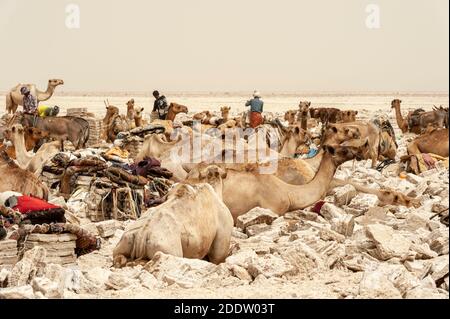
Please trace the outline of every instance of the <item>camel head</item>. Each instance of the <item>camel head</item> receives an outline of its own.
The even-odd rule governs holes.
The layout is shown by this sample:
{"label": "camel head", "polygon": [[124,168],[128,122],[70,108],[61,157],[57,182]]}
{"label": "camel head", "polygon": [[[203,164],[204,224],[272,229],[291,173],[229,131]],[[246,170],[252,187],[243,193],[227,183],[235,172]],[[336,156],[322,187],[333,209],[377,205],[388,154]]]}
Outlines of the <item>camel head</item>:
{"label": "camel head", "polygon": [[127,106],[127,108],[128,110],[133,109],[134,109],[135,102],[134,99],[129,100],[126,104]]}
{"label": "camel head", "polygon": [[55,88],[56,87],[60,85],[64,85],[64,81],[60,79],[50,79],[48,82],[48,86],[51,87]]}
{"label": "camel head", "polygon": [[176,114],[181,113],[188,113],[188,108],[186,106],[175,103],[171,103],[169,107],[170,110],[172,110],[172,112]]}
{"label": "camel head", "polygon": [[403,102],[399,99],[394,99],[391,103],[391,108],[401,107],[400,106],[400,104]]}
{"label": "camel head", "polygon": [[291,125],[295,123],[295,120],[297,112],[296,110],[289,110],[285,113],[284,120],[287,121]]}
{"label": "camel head", "polygon": [[134,117],[137,118],[142,118],[144,110],[144,108],[142,107],[135,107],[134,110],[135,114]]}
{"label": "camel head", "polygon": [[355,159],[358,161],[366,159],[369,151],[369,142],[367,138],[365,141],[352,141],[352,143],[347,143],[347,145],[343,144],[337,145],[338,144],[332,145],[324,145],[323,147],[325,152],[331,155],[336,166],[338,166],[347,161]]}
{"label": "camel head", "polygon": [[385,203],[393,205],[419,208],[421,205],[418,199],[412,198],[403,194],[399,192],[396,192],[392,190],[380,190],[380,199],[382,203]]}
{"label": "camel head", "polygon": [[328,124],[323,135],[322,140],[324,145],[329,144],[339,144],[343,142],[355,139],[359,139],[361,137],[361,133],[358,127],[350,126],[342,127],[332,124]]}
{"label": "camel head", "polygon": [[306,116],[307,115],[309,111],[309,107],[311,106],[311,102],[307,101],[301,101],[299,104],[299,109],[300,113],[302,116]]}
{"label": "camel head", "polygon": [[119,110],[118,107],[117,107],[110,105],[106,107],[107,112],[106,113],[106,117],[108,117],[108,118],[114,115],[118,115],[119,114]]}
{"label": "camel head", "polygon": [[313,108],[310,108],[309,111],[310,113],[310,117],[313,118],[318,118],[319,116],[317,111],[316,113],[317,109]]}
{"label": "camel head", "polygon": [[223,108],[222,106],[220,110],[223,118],[228,118],[230,109],[231,109],[231,107],[225,106]]}
{"label": "camel head", "polygon": [[33,127],[27,127],[25,130],[25,132],[26,136],[30,138],[34,141],[39,141],[39,140],[48,138],[50,136],[49,132],[40,130],[40,129]]}
{"label": "camel head", "polygon": [[356,120],[356,116],[358,113],[358,111],[346,110],[348,111],[341,111],[341,120],[344,122],[355,122]]}

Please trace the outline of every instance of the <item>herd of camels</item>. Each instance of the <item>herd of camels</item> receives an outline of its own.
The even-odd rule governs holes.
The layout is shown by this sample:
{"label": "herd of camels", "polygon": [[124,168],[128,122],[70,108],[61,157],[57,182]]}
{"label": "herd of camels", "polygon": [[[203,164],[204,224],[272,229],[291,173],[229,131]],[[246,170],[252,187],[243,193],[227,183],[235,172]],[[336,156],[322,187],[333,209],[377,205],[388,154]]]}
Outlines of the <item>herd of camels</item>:
{"label": "herd of camels", "polygon": [[[121,115],[118,108],[105,101],[106,109],[103,138],[108,143],[113,143],[119,133],[150,124],[163,126],[166,133],[146,135],[140,153],[133,159],[136,163],[148,157],[158,158],[162,167],[170,170],[176,183],[166,196],[164,203],[150,209],[128,227],[113,253],[114,265],[120,267],[151,259],[158,251],[186,258],[208,258],[211,262],[220,263],[227,257],[233,225],[238,217],[256,207],[267,208],[281,216],[287,212],[307,208],[324,198],[331,188],[351,183],[358,191],[376,195],[382,205],[419,206],[418,200],[391,189],[371,189],[353,182],[336,179],[334,175],[339,166],[348,161],[369,160],[373,169],[379,161],[396,160],[398,146],[394,130],[389,120],[381,117],[371,121],[357,121],[358,112],[333,108],[311,108],[311,102],[301,101],[297,109],[286,111],[284,118],[268,118],[254,131],[277,137],[279,142],[276,150],[270,149],[276,156],[276,170],[270,174],[261,174],[261,169],[270,165],[273,159],[263,162],[258,157],[255,161],[245,156],[253,147],[268,149],[266,145],[251,142],[255,135],[237,137],[231,141],[222,138],[229,128],[247,128],[245,113],[232,117],[230,107],[222,107],[219,115],[209,111],[193,114],[188,121],[176,121],[177,113],[188,113],[188,107],[171,102],[166,120],[155,119],[150,122],[143,117],[144,108],[136,106],[133,99],[127,102],[127,114]],[[4,140],[0,147],[0,192],[14,191],[47,199],[50,191],[39,179],[44,163],[62,150],[64,141],[70,141],[78,149],[85,148],[89,135],[89,125],[85,119],[67,116],[39,118],[15,112],[21,103],[19,84],[7,94],[6,101],[9,123],[0,132]],[[402,100],[394,99],[390,106],[395,109],[397,124],[402,132],[418,135],[408,144],[405,157],[429,153],[448,158],[448,108],[439,107],[427,112],[419,108],[403,117],[400,107]],[[193,153],[189,161],[176,161],[170,154],[181,143],[193,143],[193,139],[181,140],[177,132],[200,138],[203,147],[220,146],[223,151],[220,155],[202,156],[199,164]],[[51,79],[45,92],[38,91],[35,85],[27,85],[40,102],[51,98],[57,86],[65,82]],[[319,148],[314,157],[302,159],[295,156],[313,142]],[[245,158],[243,163],[227,163],[223,161],[226,155]]]}

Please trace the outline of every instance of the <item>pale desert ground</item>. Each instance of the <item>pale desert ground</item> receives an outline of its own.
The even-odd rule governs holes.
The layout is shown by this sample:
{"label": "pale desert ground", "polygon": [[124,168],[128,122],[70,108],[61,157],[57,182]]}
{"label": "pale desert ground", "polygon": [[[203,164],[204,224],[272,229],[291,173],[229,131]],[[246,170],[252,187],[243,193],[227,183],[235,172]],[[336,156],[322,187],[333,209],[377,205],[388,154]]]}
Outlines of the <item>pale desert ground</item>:
{"label": "pale desert ground", "polygon": [[[117,222],[118,229],[113,237],[102,240],[102,249],[79,258],[76,267],[66,271],[64,276],[65,284],[62,294],[63,298],[444,298],[448,299],[448,228],[437,220],[429,221],[436,205],[448,206],[448,169],[439,169],[416,179],[400,180],[394,169],[387,169],[382,173],[369,169],[369,162],[359,162],[353,167],[353,163],[344,163],[336,174],[341,178],[351,177],[362,183],[375,187],[390,187],[407,194],[416,190],[422,204],[420,208],[389,207],[372,209],[377,205],[370,196],[356,195],[349,205],[339,206],[345,213],[361,215],[355,218],[355,225],[352,236],[339,236],[330,230],[330,222],[322,217],[316,218],[307,212],[298,212],[287,218],[279,218],[267,229],[246,239],[247,235],[236,229],[232,239],[232,259],[217,267],[208,263],[165,257],[152,265],[153,274],[140,267],[117,269],[112,268],[112,250],[121,237],[124,227],[130,222]],[[277,113],[296,108],[300,100],[312,101],[312,107],[325,106],[359,110],[363,120],[377,115],[389,114],[396,132],[399,144],[398,156],[405,154],[406,142],[413,136],[400,134],[389,104],[394,97],[402,99],[403,112],[418,107],[429,109],[434,105],[449,107],[449,94],[374,94],[370,95],[316,94],[263,94],[266,111]],[[104,114],[104,99],[109,98],[110,103],[120,107],[124,113],[127,99],[134,97],[137,105],[144,106],[149,113],[153,98],[131,94],[65,96],[57,93],[47,104],[58,104],[63,110],[73,107],[86,107],[100,117]],[[245,110],[244,104],[249,94],[179,94],[166,94],[169,100],[186,105],[193,112],[207,109],[218,110],[220,106],[229,105],[235,113]],[[398,246],[384,237],[376,245],[377,249],[383,249],[383,245],[394,245],[391,259],[384,261],[368,256],[367,247],[374,244],[364,235],[366,228],[376,224],[382,225],[383,231],[395,233]],[[447,279],[437,288],[435,281],[447,269]],[[24,294],[33,297],[42,297],[42,293],[33,295],[31,286],[24,286]],[[447,239],[443,247],[436,247],[436,237]],[[336,197],[331,193],[326,200],[333,204]],[[4,111],[4,96],[0,96],[0,109]],[[405,259],[398,256],[406,253],[410,256]],[[403,250],[405,242],[410,249]],[[430,245],[440,252],[430,250]],[[251,270],[247,263],[253,263]]]}

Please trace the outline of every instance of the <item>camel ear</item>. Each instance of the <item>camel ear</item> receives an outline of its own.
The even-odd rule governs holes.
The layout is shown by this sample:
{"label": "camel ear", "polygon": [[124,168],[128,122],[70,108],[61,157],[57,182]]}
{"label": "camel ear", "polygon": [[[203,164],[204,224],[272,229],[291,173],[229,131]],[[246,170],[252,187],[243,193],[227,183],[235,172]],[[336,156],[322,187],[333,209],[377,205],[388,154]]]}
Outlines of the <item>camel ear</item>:
{"label": "camel ear", "polygon": [[359,114],[358,113],[358,111],[355,111],[355,115]]}
{"label": "camel ear", "polygon": [[402,100],[399,100],[399,103],[402,103]]}
{"label": "camel ear", "polygon": [[308,108],[311,104],[311,102],[307,102],[307,103]]}
{"label": "camel ear", "polygon": [[28,133],[31,134],[33,133],[33,130],[30,126],[27,130]]}
{"label": "camel ear", "polygon": [[333,126],[332,128],[331,126],[332,131],[335,133],[339,132],[338,131],[337,128]]}

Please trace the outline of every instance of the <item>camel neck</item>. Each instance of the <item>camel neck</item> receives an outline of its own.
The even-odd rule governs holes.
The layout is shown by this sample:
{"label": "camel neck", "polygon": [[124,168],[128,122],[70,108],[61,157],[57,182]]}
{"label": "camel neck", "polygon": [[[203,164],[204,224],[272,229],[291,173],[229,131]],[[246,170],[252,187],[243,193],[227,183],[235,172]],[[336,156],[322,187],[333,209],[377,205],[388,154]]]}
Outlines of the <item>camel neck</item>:
{"label": "camel neck", "polygon": [[324,153],[319,169],[312,181],[306,185],[296,186],[287,184],[289,189],[288,195],[290,202],[290,211],[304,208],[312,205],[324,197],[333,178],[337,167],[334,162],[332,156],[328,153]]}
{"label": "camel neck", "polygon": [[20,165],[27,165],[27,164],[31,158],[31,157],[27,155],[27,151],[25,146],[25,142],[24,135],[22,134],[14,134],[13,137],[13,141],[15,149],[17,161],[18,161]]}

